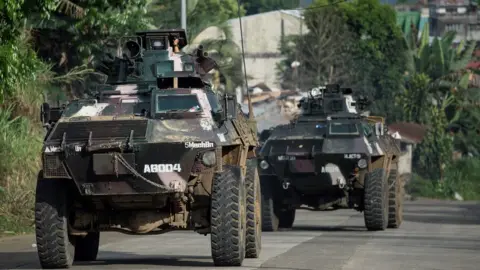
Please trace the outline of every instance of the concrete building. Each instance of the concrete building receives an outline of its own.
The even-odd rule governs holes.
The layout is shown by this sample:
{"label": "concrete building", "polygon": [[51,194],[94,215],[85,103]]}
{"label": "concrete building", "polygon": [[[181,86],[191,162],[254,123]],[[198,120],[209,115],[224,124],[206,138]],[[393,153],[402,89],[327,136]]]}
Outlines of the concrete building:
{"label": "concrete building", "polygon": [[[244,42],[247,75],[251,77],[249,80],[249,86],[253,86],[258,84],[263,83],[274,90],[279,89],[280,85],[277,79],[276,72],[276,65],[283,59],[280,53],[279,47],[283,36],[306,33],[307,29],[303,23],[303,18],[301,14],[301,10],[279,10],[242,17],[242,26]],[[241,47],[240,23],[238,18],[227,21],[231,26],[234,42]],[[201,40],[212,38],[217,38],[222,35],[216,28],[212,27],[205,30],[193,41],[200,44]]]}
{"label": "concrete building", "polygon": [[423,139],[426,133],[426,127],[420,125],[415,123],[399,122],[398,123],[394,123],[388,126],[389,134],[395,138],[400,141],[400,145],[401,155],[399,159],[398,169],[398,173],[405,183],[410,181],[412,174],[412,165],[413,151],[416,145],[420,143]]}
{"label": "concrete building", "polygon": [[457,31],[457,39],[476,40],[480,40],[480,22],[478,19],[477,3],[473,0],[429,0],[428,5],[430,10],[431,24],[431,34],[435,36],[441,35],[446,31]]}

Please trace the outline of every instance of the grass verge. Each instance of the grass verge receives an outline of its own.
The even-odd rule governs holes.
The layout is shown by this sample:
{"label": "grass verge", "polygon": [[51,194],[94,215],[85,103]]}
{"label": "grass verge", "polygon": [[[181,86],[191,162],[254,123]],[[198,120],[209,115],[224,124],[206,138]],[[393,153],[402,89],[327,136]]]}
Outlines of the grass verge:
{"label": "grass verge", "polygon": [[410,182],[406,186],[406,192],[411,195],[413,199],[420,197],[438,199],[445,199],[454,200],[456,193],[461,196],[463,200],[472,201],[480,201],[480,158],[468,157],[456,161],[447,168],[443,181],[434,181],[422,178],[421,176],[414,174]]}
{"label": "grass verge", "polygon": [[0,150],[0,235],[8,235],[32,232],[33,230],[34,199],[36,176],[38,172],[40,163],[39,155],[41,148],[41,130],[37,125],[25,117],[12,118],[11,111],[0,108]]}

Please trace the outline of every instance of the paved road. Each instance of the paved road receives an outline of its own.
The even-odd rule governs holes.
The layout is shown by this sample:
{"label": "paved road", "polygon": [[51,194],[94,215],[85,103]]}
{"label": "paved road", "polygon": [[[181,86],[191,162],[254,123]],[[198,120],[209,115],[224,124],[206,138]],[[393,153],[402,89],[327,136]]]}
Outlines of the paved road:
{"label": "paved road", "polygon": [[[323,212],[299,211],[292,231],[264,233],[262,253],[260,259],[246,259],[242,268],[219,268],[223,269],[234,269],[305,270],[309,269],[322,270],[415,270],[434,269],[457,270],[466,269],[471,270],[480,269],[480,204],[424,200],[408,203],[405,207],[405,221],[400,229],[381,232],[367,232],[363,226],[363,215],[352,210],[342,210]],[[164,235],[145,237],[136,237],[112,233],[103,233],[98,262],[76,265],[72,269],[214,269],[210,257],[209,238],[190,232],[173,232]],[[38,269],[33,235],[0,240],[0,269]]]}

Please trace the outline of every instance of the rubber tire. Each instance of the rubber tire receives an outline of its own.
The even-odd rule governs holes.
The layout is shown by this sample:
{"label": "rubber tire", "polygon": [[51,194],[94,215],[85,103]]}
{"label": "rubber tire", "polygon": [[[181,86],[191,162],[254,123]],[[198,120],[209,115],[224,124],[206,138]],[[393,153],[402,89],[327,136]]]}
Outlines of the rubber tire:
{"label": "rubber tire", "polygon": [[388,196],[389,194],[387,177],[386,177],[384,168],[378,168],[380,169],[375,169],[365,177],[364,194],[364,219],[366,228],[371,231],[384,230],[387,228],[388,222],[388,217],[389,203]]}
{"label": "rubber tire", "polygon": [[75,236],[75,254],[74,261],[95,261],[97,257],[99,248],[99,244],[100,234],[99,232],[89,232],[85,237],[79,236]]}
{"label": "rubber tire", "polygon": [[211,198],[211,248],[212,258],[215,266],[241,266],[245,257],[246,221],[246,192],[244,179],[241,175],[241,168],[234,166],[224,165],[224,172],[216,173],[213,180]]}
{"label": "rubber tire", "polygon": [[296,209],[294,208],[290,209],[287,209],[281,212],[280,214],[279,223],[279,227],[283,229],[291,229],[293,226],[295,219]]}
{"label": "rubber tire", "polygon": [[389,188],[389,211],[388,228],[399,228],[403,220],[403,201],[404,197],[403,186],[400,178],[397,172],[397,163],[391,167],[388,182]]}
{"label": "rubber tire", "polygon": [[35,227],[37,250],[40,263],[43,269],[49,269],[68,268],[73,264],[75,251],[75,247],[70,238],[68,233],[67,202],[68,194],[67,182],[63,179],[43,179],[43,171],[39,171],[37,180],[35,206]]}
{"label": "rubber tire", "polygon": [[247,161],[247,171],[245,180],[246,186],[246,201],[247,199],[246,208],[246,245],[245,258],[258,258],[261,251],[261,234],[262,230],[261,205],[261,191],[256,158]]}
{"label": "rubber tire", "polygon": [[276,211],[276,204],[274,196],[274,192],[271,181],[272,179],[269,177],[265,177],[260,179],[261,189],[261,198],[262,196],[261,205],[262,209],[261,213],[262,217],[262,230],[269,232],[278,231],[279,225],[279,217]]}

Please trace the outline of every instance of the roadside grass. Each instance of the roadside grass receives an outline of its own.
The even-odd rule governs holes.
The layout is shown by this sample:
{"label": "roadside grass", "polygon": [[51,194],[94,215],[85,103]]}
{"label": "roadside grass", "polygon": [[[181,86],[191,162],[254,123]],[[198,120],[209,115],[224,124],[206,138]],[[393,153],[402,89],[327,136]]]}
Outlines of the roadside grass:
{"label": "roadside grass", "polygon": [[463,200],[470,201],[480,201],[480,158],[468,157],[456,161],[447,168],[446,167],[444,181],[434,181],[422,178],[420,175],[414,174],[410,182],[406,185],[406,192],[411,195],[413,199],[420,197],[438,199],[455,200],[456,193],[461,196]]}
{"label": "roadside grass", "polygon": [[43,94],[52,77],[49,66],[38,59],[34,50],[32,50],[30,36],[28,31],[24,31],[17,40],[0,44],[0,235],[9,235],[32,231],[34,198],[36,178],[40,163],[40,154],[42,139],[42,132],[39,122],[39,108],[43,100]]}
{"label": "roadside grass", "polygon": [[25,117],[17,117],[12,119],[11,110],[8,110],[0,108],[0,214],[0,234],[6,234],[28,232],[32,231],[33,219],[33,210],[36,178],[39,168],[40,162],[39,155],[41,148],[41,130],[33,123]]}

